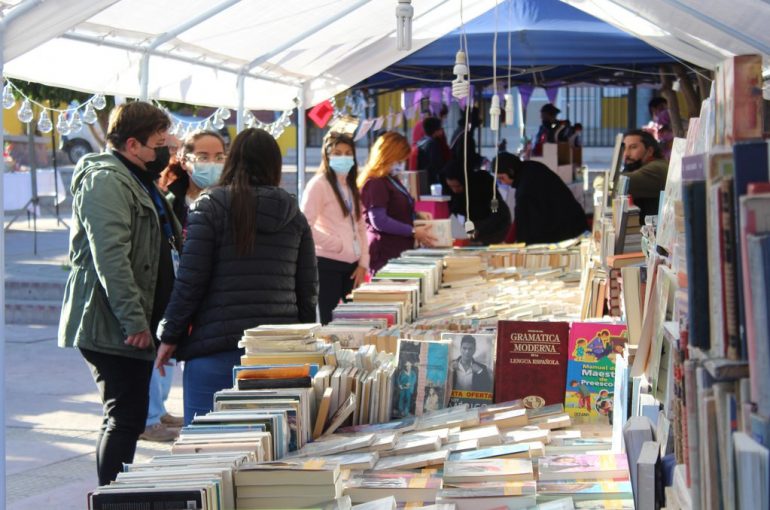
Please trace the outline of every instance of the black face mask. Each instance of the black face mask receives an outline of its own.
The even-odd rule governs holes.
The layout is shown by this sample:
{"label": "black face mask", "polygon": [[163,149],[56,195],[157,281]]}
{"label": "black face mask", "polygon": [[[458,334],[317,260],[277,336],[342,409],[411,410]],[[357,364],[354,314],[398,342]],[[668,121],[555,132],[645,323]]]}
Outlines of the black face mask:
{"label": "black face mask", "polygon": [[155,159],[149,162],[145,162],[145,170],[152,175],[153,179],[157,179],[162,171],[168,166],[170,159],[170,153],[167,146],[154,148],[155,154]]}

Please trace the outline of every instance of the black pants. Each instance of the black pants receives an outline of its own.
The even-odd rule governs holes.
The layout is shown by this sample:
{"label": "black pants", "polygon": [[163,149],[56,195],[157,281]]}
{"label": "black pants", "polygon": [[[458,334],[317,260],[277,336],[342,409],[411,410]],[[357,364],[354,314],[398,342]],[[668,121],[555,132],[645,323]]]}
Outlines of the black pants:
{"label": "black pants", "polygon": [[103,422],[96,446],[97,471],[100,485],[106,485],[113,481],[121,470],[123,463],[133,462],[138,437],[144,430],[148,412],[150,382],[153,362],[88,350],[79,349],[90,369],[99,391],[103,406]]}
{"label": "black pants", "polygon": [[348,263],[322,257],[318,257],[319,289],[319,307],[321,323],[326,324],[332,320],[332,310],[336,307],[340,300],[346,296],[352,290],[354,281],[351,277],[358,265],[358,262]]}

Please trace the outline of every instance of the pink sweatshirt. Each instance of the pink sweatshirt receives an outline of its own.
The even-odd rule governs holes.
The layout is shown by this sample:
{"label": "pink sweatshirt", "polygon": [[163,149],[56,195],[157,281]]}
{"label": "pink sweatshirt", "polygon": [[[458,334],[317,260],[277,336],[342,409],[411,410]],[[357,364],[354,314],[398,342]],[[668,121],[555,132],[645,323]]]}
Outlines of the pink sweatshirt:
{"label": "pink sweatshirt", "polygon": [[[301,209],[305,215],[312,230],[317,256],[344,262],[351,263],[358,261],[359,265],[369,269],[369,254],[365,222],[360,216],[353,223],[350,216],[344,216],[331,185],[324,175],[317,174],[308,183],[302,196]],[[343,198],[351,197],[349,188],[343,179],[337,179]],[[360,258],[354,252],[354,239],[358,240],[360,251]]]}

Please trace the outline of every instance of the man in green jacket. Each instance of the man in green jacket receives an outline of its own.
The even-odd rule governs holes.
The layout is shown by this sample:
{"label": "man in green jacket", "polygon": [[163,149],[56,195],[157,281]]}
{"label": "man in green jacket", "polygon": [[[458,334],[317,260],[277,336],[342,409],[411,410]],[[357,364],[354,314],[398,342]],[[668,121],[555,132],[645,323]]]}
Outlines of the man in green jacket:
{"label": "man in green jacket", "polygon": [[60,347],[78,347],[91,371],[103,402],[104,421],[98,441],[96,454],[99,483],[105,485],[115,479],[123,463],[132,463],[138,437],[144,430],[148,409],[149,387],[155,351],[153,334],[168,301],[174,280],[174,261],[178,253],[179,225],[154,181],[169,160],[165,134],[171,122],[162,110],[145,102],[132,102],[117,106],[111,113],[107,135],[108,149],[105,153],[85,155],[78,163],[72,179],[73,212],[69,254],[71,270],[66,284],[58,335]]}
{"label": "man in green jacket", "polygon": [[624,166],[623,171],[620,175],[629,178],[627,194],[631,196],[633,201],[640,209],[640,220],[644,223],[644,218],[649,215],[654,216],[658,214],[660,192],[665,190],[668,166],[668,162],[664,158],[659,144],[650,133],[642,130],[632,130],[624,133]]}

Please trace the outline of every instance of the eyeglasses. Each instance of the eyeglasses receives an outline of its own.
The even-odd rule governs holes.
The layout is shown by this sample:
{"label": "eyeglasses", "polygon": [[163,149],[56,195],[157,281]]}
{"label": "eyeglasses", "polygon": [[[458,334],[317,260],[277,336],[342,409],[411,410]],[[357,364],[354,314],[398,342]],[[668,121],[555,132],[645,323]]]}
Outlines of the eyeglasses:
{"label": "eyeglasses", "polygon": [[224,163],[226,159],[226,154],[218,154],[212,157],[208,154],[187,154],[185,157],[189,162],[194,163],[207,163],[211,162],[218,163]]}

